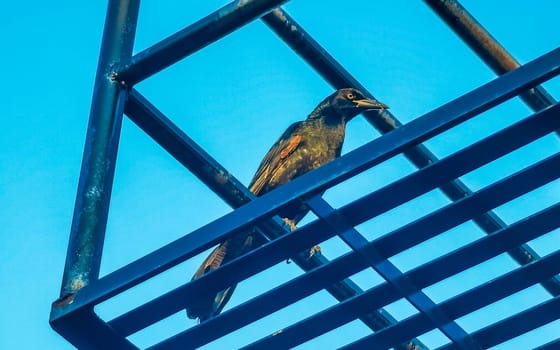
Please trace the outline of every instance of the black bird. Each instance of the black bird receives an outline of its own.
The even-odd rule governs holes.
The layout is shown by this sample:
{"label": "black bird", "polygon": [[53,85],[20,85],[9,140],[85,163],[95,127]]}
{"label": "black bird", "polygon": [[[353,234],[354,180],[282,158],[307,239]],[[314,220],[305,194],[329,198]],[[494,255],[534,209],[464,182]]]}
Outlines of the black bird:
{"label": "black bird", "polygon": [[[345,134],[346,123],[361,112],[370,109],[387,109],[386,105],[375,100],[366,98],[360,91],[352,88],[345,88],[337,91],[321,102],[304,121],[296,122],[289,127],[266,154],[250,184],[249,190],[258,197],[340,156]],[[253,232],[243,232],[223,242],[211,253],[197,270],[192,279],[196,279],[226,263],[253,249],[254,241]],[[189,305],[186,310],[189,318],[193,319],[198,318],[201,322],[220,313],[235,289],[235,284],[213,295],[197,300]],[[283,210],[279,214],[292,229],[307,214],[308,210],[303,204],[296,204]]]}

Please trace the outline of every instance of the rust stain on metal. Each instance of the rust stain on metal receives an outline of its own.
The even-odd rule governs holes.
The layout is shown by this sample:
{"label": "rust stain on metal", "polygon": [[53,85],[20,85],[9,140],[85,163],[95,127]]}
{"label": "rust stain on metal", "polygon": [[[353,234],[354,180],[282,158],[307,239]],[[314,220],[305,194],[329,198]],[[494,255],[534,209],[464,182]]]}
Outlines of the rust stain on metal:
{"label": "rust stain on metal", "polygon": [[461,24],[466,31],[473,39],[477,41],[481,48],[494,58],[497,64],[499,64],[504,71],[509,71],[518,68],[519,64],[501,45],[498,41],[494,38],[477,22],[475,18],[470,15],[461,5],[454,1],[446,1],[443,5],[455,19],[455,21]]}
{"label": "rust stain on metal", "polygon": [[67,294],[63,296],[62,296],[53,303],[53,306],[59,308],[64,307],[72,303],[76,295],[76,293],[70,293],[72,294]]}

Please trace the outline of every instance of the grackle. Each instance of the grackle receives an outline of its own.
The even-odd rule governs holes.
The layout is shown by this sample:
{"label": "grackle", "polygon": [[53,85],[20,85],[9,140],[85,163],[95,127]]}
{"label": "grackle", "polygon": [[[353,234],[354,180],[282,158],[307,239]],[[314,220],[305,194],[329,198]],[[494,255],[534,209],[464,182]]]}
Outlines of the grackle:
{"label": "grackle", "polygon": [[[258,197],[340,156],[345,134],[345,124],[362,111],[372,109],[387,109],[387,106],[373,99],[366,98],[360,91],[352,88],[345,88],[337,91],[321,102],[305,120],[292,124],[275,143],[265,156],[260,165],[249,186],[249,190]],[[198,269],[192,279],[196,279],[209,272],[249,251],[254,248],[254,232],[243,232],[228,239],[215,248]],[[201,322],[220,313],[235,289],[235,284],[217,293],[191,302],[186,308],[188,317],[193,319],[198,318]],[[302,203],[297,203],[284,209],[278,213],[292,229],[308,212],[308,208]]]}

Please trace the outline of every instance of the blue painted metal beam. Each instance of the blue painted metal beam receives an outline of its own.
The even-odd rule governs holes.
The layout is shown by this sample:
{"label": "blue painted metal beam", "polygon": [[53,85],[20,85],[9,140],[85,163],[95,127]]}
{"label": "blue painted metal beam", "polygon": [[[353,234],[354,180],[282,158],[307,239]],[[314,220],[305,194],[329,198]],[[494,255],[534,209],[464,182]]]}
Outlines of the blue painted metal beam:
{"label": "blue painted metal beam", "polygon": [[[196,347],[201,346],[283,308],[316,292],[338,282],[359,271],[364,267],[358,255],[355,254],[336,259],[265,293],[250,300],[203,323],[185,330],[168,340],[178,344],[186,342]],[[179,303],[172,296],[173,291],[168,294],[141,306],[120,318],[110,322],[111,326],[129,333],[139,328],[130,328],[131,322],[136,322],[134,316],[138,315],[144,320],[149,320],[148,325],[156,321],[143,313],[147,311],[159,311],[159,305],[167,305],[171,303]],[[181,286],[176,291],[184,291],[189,287]],[[185,299],[180,296],[176,296],[180,302]],[[237,268],[241,265],[241,261],[237,264]],[[145,323],[139,327],[146,327]]]}
{"label": "blue painted metal beam", "polygon": [[454,251],[435,259],[430,262],[412,269],[408,274],[410,279],[420,288],[424,288],[461,272],[507,251],[519,244],[527,242],[537,238],[560,227],[560,223],[555,222],[555,218],[560,216],[560,203],[550,207],[510,225],[503,229],[464,246]]}
{"label": "blue painted metal beam", "polygon": [[[52,306],[50,318],[51,327],[62,335],[75,346],[82,349],[99,348],[114,344],[124,349],[133,348],[132,344],[115,333],[91,311],[92,305],[72,314],[66,312],[74,297],[81,289],[97,280],[99,272],[110,198],[123,113],[127,92],[122,85],[114,80],[111,74],[113,66],[124,60],[128,60],[131,56],[138,14],[139,1],[135,0],[109,1],[94,88],[78,188],[61,290],[61,296]],[[104,339],[91,339],[87,334],[96,334]]]}
{"label": "blue painted metal beam", "polygon": [[[291,249],[302,249],[318,242],[317,233],[321,234],[323,239],[332,236],[319,220],[302,228],[295,234],[284,237],[227,265],[216,271],[142,306],[111,322],[113,327],[129,334],[179,310],[183,307],[182,301],[197,297],[195,284],[199,283],[204,286],[204,290],[219,290],[231,283],[239,281],[280,261]],[[408,231],[416,233],[404,235],[401,241],[414,238],[424,230],[432,234],[421,236],[427,239],[486,211],[559,177],[558,167],[560,155],[556,155],[509,177],[478,192],[462,200],[451,204],[434,213],[429,215],[406,227]],[[455,169],[458,162],[462,166],[469,163],[468,158],[463,159],[456,155],[469,151],[472,156],[470,162],[477,166],[483,155],[490,155],[490,161],[495,154],[487,150],[497,144],[512,144],[518,147],[519,138],[513,136],[524,130],[531,130],[536,133],[521,139],[526,143],[554,129],[560,121],[556,116],[560,106],[537,114],[489,137],[447,158],[461,160],[457,162],[448,162],[446,158],[430,167],[421,170],[396,183],[405,181],[418,187],[422,193],[437,185],[421,180],[421,176],[431,177],[433,173],[449,173],[449,169]],[[352,217],[351,225],[356,225],[377,214],[370,209],[375,207],[368,202],[359,200],[340,209],[349,219],[352,213],[359,213],[363,207],[370,208],[368,217],[359,216],[359,221]],[[235,321],[244,325],[257,319],[261,313],[251,314],[245,310],[231,317],[229,323],[219,323],[225,327],[235,327]],[[178,343],[187,341],[191,343],[209,337],[202,330],[195,335],[188,329],[167,341]],[[207,323],[212,337],[224,334],[219,325],[212,324],[216,320],[220,320],[222,315],[199,326],[203,328]],[[274,311],[287,305],[278,306],[280,299],[271,299],[266,303],[255,300],[260,305],[269,305],[262,310],[270,308]],[[400,187],[389,185],[377,192],[385,193],[385,188],[393,188],[392,193],[407,193]],[[382,211],[388,210],[407,201],[407,196]],[[404,233],[402,229],[386,235],[390,237]],[[392,249],[394,254],[409,246],[403,243],[400,249]],[[439,168],[440,164],[447,164],[447,168]],[[385,258],[390,256],[381,248]],[[379,246],[383,239],[373,243]],[[509,240],[519,244],[525,241]],[[292,297],[298,294],[292,289]],[[514,247],[506,243],[503,247]],[[483,143],[487,148],[478,147]],[[424,223],[430,223],[425,228]],[[369,253],[366,247],[365,252]]]}
{"label": "blue painted metal beam", "polygon": [[61,291],[61,297],[72,294],[98,277],[108,211],[123,113],[124,104],[127,94],[120,84],[112,79],[111,72],[112,67],[122,61],[130,58],[134,40],[139,4],[138,0],[123,1],[110,1],[108,7],[96,77],[80,175]]}

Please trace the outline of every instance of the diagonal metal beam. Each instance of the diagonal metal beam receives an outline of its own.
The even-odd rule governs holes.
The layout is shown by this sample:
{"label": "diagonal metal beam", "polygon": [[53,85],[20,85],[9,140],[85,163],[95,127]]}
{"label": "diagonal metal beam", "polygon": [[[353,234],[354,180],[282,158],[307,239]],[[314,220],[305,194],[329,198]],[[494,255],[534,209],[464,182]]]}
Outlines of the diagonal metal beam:
{"label": "diagonal metal beam", "polygon": [[429,297],[408,279],[404,277],[403,273],[391,262],[381,254],[379,250],[371,246],[366,251],[365,249],[368,244],[368,240],[363,236],[351,225],[346,221],[344,217],[319,196],[316,196],[305,202],[309,207],[321,220],[325,221],[336,234],[349,246],[355,251],[381,276],[402,296],[412,304],[417,309],[427,316],[431,323],[438,328],[462,350],[474,350],[482,348],[470,335],[451,318]]}
{"label": "diagonal metal beam", "polygon": [[[519,63],[457,0],[423,0],[458,36],[498,75],[504,74],[519,67]],[[521,99],[534,111],[538,111],[557,102],[542,86],[538,86],[520,94]]]}

